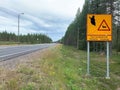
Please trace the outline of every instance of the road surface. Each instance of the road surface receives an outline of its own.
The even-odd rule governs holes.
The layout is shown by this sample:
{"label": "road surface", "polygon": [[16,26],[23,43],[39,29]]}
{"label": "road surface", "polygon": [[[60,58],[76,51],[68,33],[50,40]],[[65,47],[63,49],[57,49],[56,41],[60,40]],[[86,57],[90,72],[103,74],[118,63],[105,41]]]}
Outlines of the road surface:
{"label": "road surface", "polygon": [[54,44],[38,44],[34,45],[25,45],[11,46],[1,46],[0,49],[0,62],[6,60],[20,56],[26,54],[39,50],[50,47],[51,46],[56,45]]}

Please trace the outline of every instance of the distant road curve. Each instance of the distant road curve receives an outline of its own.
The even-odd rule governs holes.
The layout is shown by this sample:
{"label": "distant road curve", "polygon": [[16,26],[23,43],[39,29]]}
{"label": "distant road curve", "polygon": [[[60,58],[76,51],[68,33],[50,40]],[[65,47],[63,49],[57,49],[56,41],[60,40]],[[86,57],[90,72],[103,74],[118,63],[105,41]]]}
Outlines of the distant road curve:
{"label": "distant road curve", "polygon": [[50,44],[43,44],[29,45],[25,45],[11,46],[0,46],[0,62],[3,61],[13,58],[27,54],[35,51],[44,49],[55,45],[54,43]]}

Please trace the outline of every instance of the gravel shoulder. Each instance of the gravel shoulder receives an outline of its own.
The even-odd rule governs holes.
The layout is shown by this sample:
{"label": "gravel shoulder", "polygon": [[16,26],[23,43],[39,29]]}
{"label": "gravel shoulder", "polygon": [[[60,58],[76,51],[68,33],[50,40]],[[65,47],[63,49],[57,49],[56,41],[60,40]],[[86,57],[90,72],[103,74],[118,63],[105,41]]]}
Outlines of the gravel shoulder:
{"label": "gravel shoulder", "polygon": [[45,51],[46,53],[49,48],[47,48],[45,49],[39,50],[31,53],[20,56],[15,58],[4,61],[0,62],[0,68],[8,69],[12,70],[13,69],[14,70],[18,65],[23,64],[27,62],[31,62],[31,61],[36,59],[41,58],[41,57]]}

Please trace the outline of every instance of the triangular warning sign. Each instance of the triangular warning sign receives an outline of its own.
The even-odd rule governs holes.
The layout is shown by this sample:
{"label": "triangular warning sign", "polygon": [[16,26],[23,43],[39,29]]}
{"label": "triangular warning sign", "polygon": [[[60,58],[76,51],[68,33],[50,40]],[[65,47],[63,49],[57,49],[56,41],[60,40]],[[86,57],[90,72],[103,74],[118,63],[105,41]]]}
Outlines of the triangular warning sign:
{"label": "triangular warning sign", "polygon": [[100,25],[98,29],[98,31],[110,31],[110,29],[108,25],[105,20],[103,20]]}

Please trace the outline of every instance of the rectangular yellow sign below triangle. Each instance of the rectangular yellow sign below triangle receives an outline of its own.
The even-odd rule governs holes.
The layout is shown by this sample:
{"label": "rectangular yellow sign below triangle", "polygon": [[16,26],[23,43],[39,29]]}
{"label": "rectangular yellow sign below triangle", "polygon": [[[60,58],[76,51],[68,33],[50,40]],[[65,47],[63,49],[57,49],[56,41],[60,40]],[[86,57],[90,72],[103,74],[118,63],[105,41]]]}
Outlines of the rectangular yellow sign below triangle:
{"label": "rectangular yellow sign below triangle", "polygon": [[87,41],[112,41],[112,15],[108,14],[88,14],[87,17]]}

